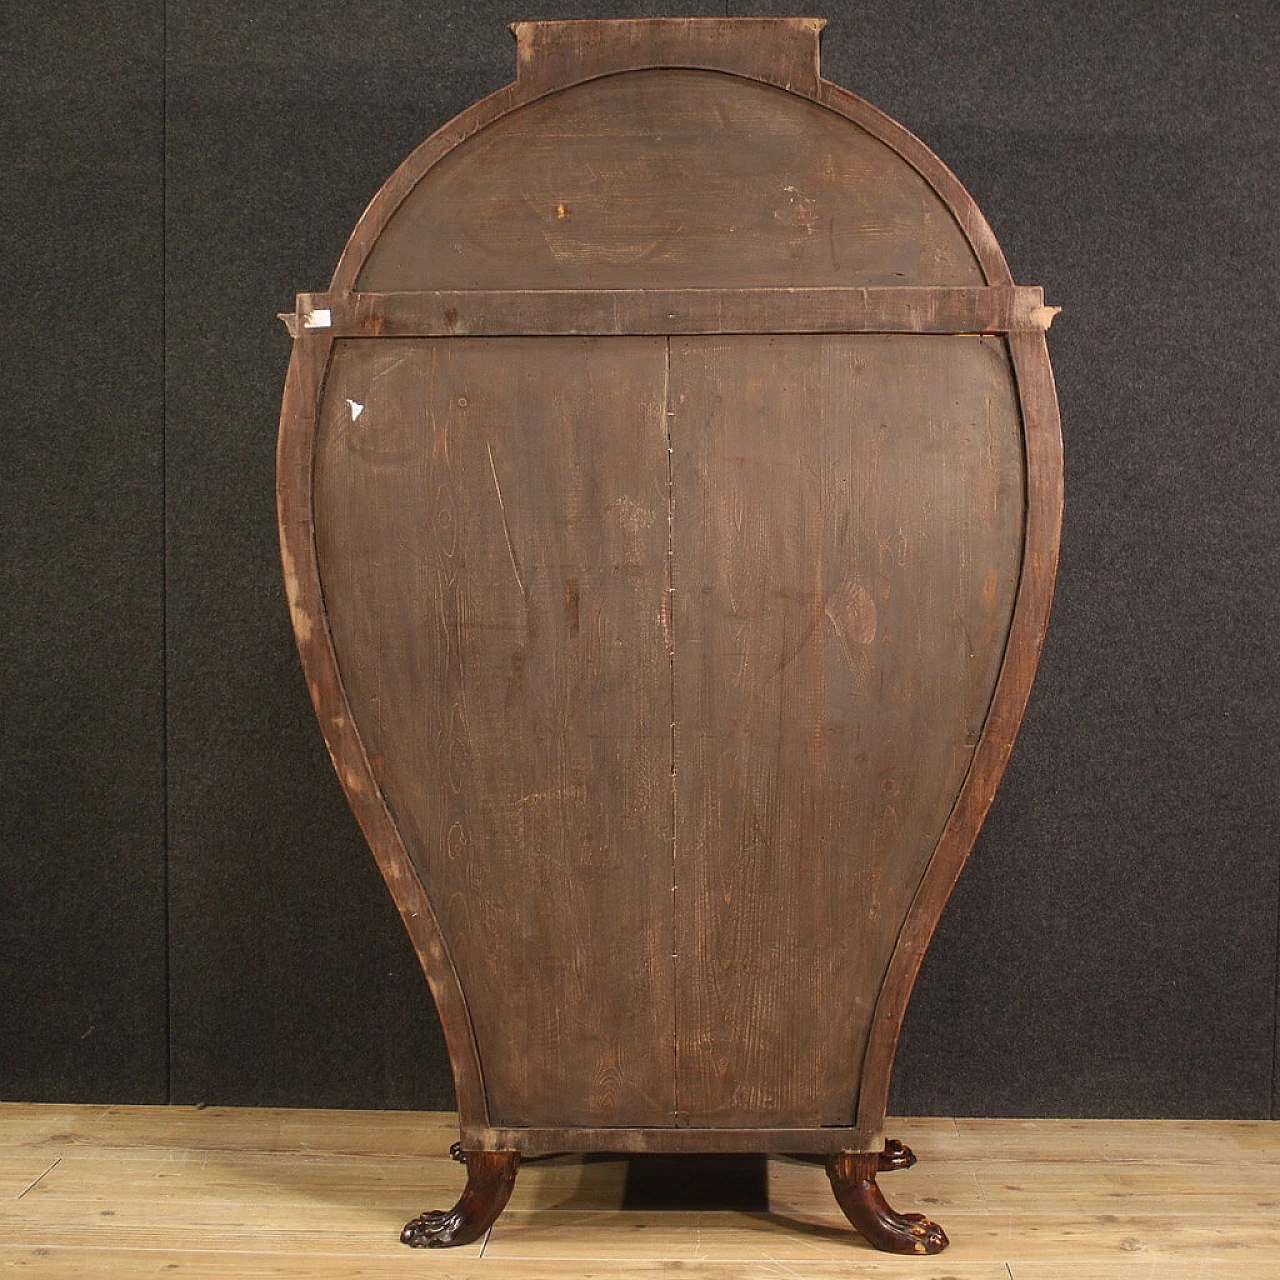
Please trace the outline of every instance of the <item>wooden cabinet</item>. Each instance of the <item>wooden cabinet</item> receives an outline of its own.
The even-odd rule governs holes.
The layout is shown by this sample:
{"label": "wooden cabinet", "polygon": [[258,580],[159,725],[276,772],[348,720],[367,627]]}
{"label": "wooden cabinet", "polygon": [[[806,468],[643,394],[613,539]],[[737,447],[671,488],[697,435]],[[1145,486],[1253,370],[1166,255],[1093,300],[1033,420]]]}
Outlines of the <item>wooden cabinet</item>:
{"label": "wooden cabinet", "polygon": [[501,1212],[520,1156],[557,1151],[781,1151],[825,1154],[840,1205],[877,1246],[935,1253],[946,1236],[885,1206],[874,1177],[912,1158],[882,1134],[896,1038],[918,965],[998,783],[1028,694],[1049,609],[1062,501],[1060,442],[1040,289],[1016,286],[984,218],[946,168],[900,126],[818,75],[818,21],[725,19],[516,24],[519,78],[431,136],[386,183],[357,225],[327,293],[299,295],[280,435],[279,500],[285,578],[305,669],[335,766],[421,957],[453,1058],[469,1187],[455,1210],[411,1222],[408,1243],[442,1245],[474,1239]]}

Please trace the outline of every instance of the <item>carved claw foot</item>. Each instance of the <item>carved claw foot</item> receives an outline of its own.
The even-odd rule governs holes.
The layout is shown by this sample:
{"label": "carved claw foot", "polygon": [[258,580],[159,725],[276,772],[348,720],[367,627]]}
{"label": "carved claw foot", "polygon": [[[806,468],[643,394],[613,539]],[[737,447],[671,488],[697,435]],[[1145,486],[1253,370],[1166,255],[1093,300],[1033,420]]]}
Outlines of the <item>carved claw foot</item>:
{"label": "carved claw foot", "polygon": [[466,1224],[464,1213],[456,1206],[452,1211],[434,1211],[423,1213],[406,1224],[401,1233],[401,1242],[412,1247],[447,1247],[467,1243],[476,1238],[482,1231],[473,1236],[466,1234]]}
{"label": "carved claw foot", "polygon": [[838,1153],[828,1158],[826,1167],[837,1203],[855,1229],[875,1248],[892,1253],[924,1255],[937,1254],[947,1247],[949,1241],[941,1228],[920,1214],[899,1215],[888,1205],[876,1183],[876,1174],[882,1170],[907,1167],[914,1162],[914,1156],[900,1144],[887,1144],[884,1153]]}
{"label": "carved claw foot", "polygon": [[913,1167],[917,1162],[917,1158],[911,1149],[896,1139],[888,1139],[883,1150],[877,1157],[877,1172],[893,1171]]}
{"label": "carved claw foot", "polygon": [[467,1183],[456,1205],[451,1210],[426,1212],[408,1222],[401,1233],[401,1242],[412,1247],[437,1248],[465,1245],[479,1239],[495,1222],[509,1199],[519,1163],[519,1154],[513,1151],[472,1151],[460,1153],[467,1166]]}

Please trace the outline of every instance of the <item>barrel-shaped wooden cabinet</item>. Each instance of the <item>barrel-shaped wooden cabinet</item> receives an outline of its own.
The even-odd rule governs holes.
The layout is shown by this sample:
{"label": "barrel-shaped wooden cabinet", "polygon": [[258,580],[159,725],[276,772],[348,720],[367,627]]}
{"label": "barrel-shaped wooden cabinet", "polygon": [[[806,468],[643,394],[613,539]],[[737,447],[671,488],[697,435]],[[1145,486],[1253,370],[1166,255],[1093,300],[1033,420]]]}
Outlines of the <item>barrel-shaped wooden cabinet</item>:
{"label": "barrel-shaped wooden cabinet", "polygon": [[911,134],[818,74],[819,21],[725,19],[516,24],[519,78],[430,137],[383,186],[356,227],[327,293],[299,295],[280,432],[279,507],[285,577],[301,655],[334,764],[420,956],[449,1041],[468,1182],[458,1206],[410,1222],[406,1242],[441,1246],[476,1239],[502,1211],[520,1156],[558,1152],[782,1152],[824,1154],[840,1206],[877,1247],[935,1253],[947,1240],[933,1223],[888,1208],[875,1176],[913,1158],[882,1131],[900,1021],[922,956],[1003,771],[1032,680],[1049,609],[1061,511],[1060,440],[1040,289],[1015,286],[988,224],[952,175]]}

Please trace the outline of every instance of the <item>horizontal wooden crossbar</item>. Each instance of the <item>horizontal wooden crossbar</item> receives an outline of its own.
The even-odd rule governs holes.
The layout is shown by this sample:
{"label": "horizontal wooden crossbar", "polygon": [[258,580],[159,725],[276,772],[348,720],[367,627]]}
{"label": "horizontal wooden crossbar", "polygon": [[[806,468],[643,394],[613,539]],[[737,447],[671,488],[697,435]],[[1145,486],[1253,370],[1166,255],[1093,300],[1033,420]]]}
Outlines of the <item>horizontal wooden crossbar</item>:
{"label": "horizontal wooden crossbar", "polygon": [[1029,286],[929,287],[737,288],[534,290],[466,290],[388,293],[298,294],[296,313],[282,316],[293,335],[325,329],[333,337],[380,337],[829,333],[905,333],[928,334],[1035,332],[1046,330],[1059,308],[1044,306],[1042,288]]}
{"label": "horizontal wooden crossbar", "polygon": [[853,1127],[795,1128],[777,1129],[755,1128],[548,1128],[514,1127],[471,1128],[463,1126],[460,1140],[464,1149],[515,1150],[527,1156],[579,1151],[627,1153],[699,1153],[762,1152],[828,1154],[837,1152],[879,1150],[884,1141],[882,1133],[872,1135]]}

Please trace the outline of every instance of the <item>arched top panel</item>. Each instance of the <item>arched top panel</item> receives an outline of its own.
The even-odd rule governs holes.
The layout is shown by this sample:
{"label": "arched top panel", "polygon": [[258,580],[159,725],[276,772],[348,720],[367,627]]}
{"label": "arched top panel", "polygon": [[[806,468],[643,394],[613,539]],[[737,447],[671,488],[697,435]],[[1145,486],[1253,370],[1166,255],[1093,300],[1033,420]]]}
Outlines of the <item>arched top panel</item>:
{"label": "arched top panel", "polygon": [[969,238],[936,188],[891,146],[841,113],[794,92],[739,75],[694,68],[659,68],[604,75],[540,97],[497,117],[432,163],[387,218],[353,281],[359,291],[806,286],[961,286],[987,283]]}

